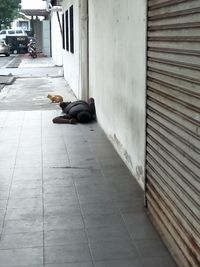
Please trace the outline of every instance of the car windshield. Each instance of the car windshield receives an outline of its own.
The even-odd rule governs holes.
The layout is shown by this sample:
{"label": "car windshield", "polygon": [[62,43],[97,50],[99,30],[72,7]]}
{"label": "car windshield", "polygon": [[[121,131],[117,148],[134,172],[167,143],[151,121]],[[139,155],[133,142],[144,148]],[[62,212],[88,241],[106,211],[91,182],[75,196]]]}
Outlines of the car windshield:
{"label": "car windshield", "polygon": [[17,34],[22,33],[23,33],[22,30],[16,30],[16,32]]}

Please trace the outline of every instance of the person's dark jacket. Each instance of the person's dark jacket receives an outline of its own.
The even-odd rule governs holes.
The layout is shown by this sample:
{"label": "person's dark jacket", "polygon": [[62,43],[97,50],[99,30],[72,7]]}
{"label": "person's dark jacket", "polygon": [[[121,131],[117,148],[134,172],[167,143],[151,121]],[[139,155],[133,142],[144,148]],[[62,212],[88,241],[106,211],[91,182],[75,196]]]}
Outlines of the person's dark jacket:
{"label": "person's dark jacket", "polygon": [[85,123],[90,121],[94,118],[95,114],[95,108],[94,99],[92,98],[91,97],[88,101],[88,102],[81,100],[76,101],[72,102],[64,102],[60,103],[60,105],[63,111],[64,112],[69,115],[70,115],[71,118],[75,118],[76,119],[80,122]]}

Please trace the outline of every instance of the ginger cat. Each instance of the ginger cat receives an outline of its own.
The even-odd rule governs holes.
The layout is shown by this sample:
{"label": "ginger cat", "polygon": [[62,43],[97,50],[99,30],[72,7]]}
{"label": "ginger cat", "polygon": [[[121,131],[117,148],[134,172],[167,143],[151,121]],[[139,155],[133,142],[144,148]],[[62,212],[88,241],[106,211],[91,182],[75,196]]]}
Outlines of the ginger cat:
{"label": "ginger cat", "polygon": [[63,97],[59,95],[52,95],[48,94],[47,97],[48,98],[50,99],[52,103],[58,103],[63,102]]}

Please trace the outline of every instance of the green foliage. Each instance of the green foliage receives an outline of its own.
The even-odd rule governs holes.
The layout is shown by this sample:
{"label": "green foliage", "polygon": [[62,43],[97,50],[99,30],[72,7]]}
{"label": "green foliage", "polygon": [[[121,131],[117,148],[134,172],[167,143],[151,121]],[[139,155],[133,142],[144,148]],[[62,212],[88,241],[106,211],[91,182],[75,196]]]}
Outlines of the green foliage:
{"label": "green foliage", "polygon": [[21,6],[20,7],[21,0],[0,0],[0,28],[2,23],[3,25],[8,26],[9,26],[11,21],[16,17],[17,17],[19,10]]}

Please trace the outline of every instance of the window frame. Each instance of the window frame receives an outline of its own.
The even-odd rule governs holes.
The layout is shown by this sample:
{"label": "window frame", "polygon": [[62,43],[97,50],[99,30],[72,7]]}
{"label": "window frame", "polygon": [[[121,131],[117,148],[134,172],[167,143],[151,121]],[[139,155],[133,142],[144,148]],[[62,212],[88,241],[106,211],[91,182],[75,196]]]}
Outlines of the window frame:
{"label": "window frame", "polygon": [[66,50],[69,51],[69,12],[67,9],[65,12],[65,32],[66,46]]}
{"label": "window frame", "polygon": [[62,33],[62,48],[65,49],[65,20],[64,16],[65,18],[64,13],[62,13],[62,30],[63,28]]}
{"label": "window frame", "polygon": [[69,23],[70,27],[69,27],[70,43],[70,52],[73,53],[74,53],[74,12],[73,5],[71,5],[69,9]]}

